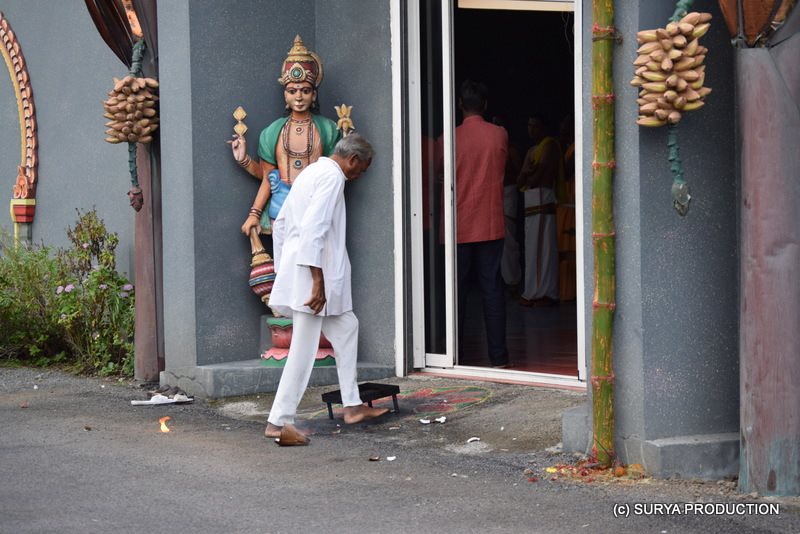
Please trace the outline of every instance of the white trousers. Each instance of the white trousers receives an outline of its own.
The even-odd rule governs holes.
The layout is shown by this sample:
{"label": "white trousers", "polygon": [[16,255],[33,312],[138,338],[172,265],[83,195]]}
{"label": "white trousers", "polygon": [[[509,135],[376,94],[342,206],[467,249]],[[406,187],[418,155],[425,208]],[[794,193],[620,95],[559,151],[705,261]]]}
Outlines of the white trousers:
{"label": "white trousers", "polygon": [[277,426],[294,423],[298,406],[307,387],[312,370],[321,332],[325,334],[333,347],[342,399],[344,407],[361,405],[357,381],[358,320],[351,310],[340,315],[328,316],[321,316],[295,311],[293,315],[293,328],[292,339],[286,364],[283,371],[272,407],[267,421]]}
{"label": "white trousers", "polygon": [[[554,300],[559,300],[558,258],[556,218],[554,214],[542,213],[543,214],[526,215],[524,228],[525,232],[525,279],[522,297],[528,300],[532,300],[547,297]],[[545,188],[528,189],[524,194],[526,210],[537,207],[555,203],[555,195],[552,189]]]}

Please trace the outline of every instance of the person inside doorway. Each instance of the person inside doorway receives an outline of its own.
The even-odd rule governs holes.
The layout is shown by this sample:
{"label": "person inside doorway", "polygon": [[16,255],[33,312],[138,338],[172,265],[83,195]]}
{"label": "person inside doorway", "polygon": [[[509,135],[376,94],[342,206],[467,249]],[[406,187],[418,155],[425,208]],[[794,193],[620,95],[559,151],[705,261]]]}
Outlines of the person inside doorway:
{"label": "person inside doorway", "polygon": [[558,255],[556,225],[556,184],[563,181],[564,164],[558,140],[548,134],[546,123],[540,117],[534,116],[528,120],[528,131],[533,144],[526,154],[518,179],[518,185],[523,192],[525,215],[525,272],[524,289],[519,303],[524,306],[551,306],[557,304],[559,299]]}
{"label": "person inside doorway", "polygon": [[[519,189],[516,182],[521,168],[521,154],[509,138],[508,147],[508,153],[504,177],[504,205],[505,227],[504,246],[501,264],[501,273],[503,280],[511,294],[518,296],[519,286],[522,276],[522,265],[520,261],[520,247],[517,237],[518,233],[518,205]],[[495,125],[505,127],[505,119],[499,115],[495,115],[492,120]]]}
{"label": "person inside doorway", "polygon": [[502,368],[510,366],[506,340],[506,315],[504,286],[501,275],[501,262],[504,245],[505,227],[503,199],[504,176],[508,154],[508,133],[503,127],[490,123],[483,118],[488,102],[488,89],[482,82],[465,80],[460,87],[459,107],[463,113],[463,122],[455,130],[456,168],[457,264],[459,353],[463,354],[464,329],[467,299],[466,285],[468,277],[473,269],[483,297],[483,313],[486,332],[488,357],[493,367]]}

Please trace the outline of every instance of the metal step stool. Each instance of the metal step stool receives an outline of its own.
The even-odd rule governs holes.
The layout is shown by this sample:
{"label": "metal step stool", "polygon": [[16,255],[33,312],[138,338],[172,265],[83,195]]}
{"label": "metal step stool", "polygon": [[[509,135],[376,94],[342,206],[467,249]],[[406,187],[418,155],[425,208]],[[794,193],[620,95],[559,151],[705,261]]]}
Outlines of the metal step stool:
{"label": "metal step stool", "polygon": [[[361,401],[365,402],[372,408],[372,401],[390,396],[392,397],[394,408],[394,412],[398,412],[399,408],[397,398],[397,394],[401,391],[398,385],[372,383],[358,384]],[[342,404],[341,390],[336,390],[322,394],[322,399],[327,405],[329,418],[333,419],[332,403]]]}

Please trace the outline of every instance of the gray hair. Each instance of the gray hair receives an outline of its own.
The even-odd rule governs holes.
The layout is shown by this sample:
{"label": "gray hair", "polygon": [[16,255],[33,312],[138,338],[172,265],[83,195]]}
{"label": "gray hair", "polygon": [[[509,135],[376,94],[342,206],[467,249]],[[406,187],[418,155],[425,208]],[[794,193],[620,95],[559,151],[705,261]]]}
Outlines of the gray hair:
{"label": "gray hair", "polygon": [[341,157],[347,158],[354,154],[362,161],[372,161],[374,154],[374,150],[370,143],[362,136],[357,133],[350,133],[338,141],[334,149],[334,154]]}

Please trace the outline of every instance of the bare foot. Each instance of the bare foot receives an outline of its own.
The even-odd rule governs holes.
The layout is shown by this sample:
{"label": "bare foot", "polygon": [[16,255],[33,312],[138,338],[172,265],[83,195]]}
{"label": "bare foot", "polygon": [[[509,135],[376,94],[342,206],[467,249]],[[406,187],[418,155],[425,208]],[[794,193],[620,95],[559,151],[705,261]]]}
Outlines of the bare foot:
{"label": "bare foot", "polygon": [[270,438],[279,438],[282,430],[282,427],[277,426],[272,424],[273,423],[268,423],[264,433],[265,437]]}
{"label": "bare foot", "polygon": [[376,408],[361,404],[363,405],[348,407],[344,407],[344,420],[346,424],[353,424],[378,417],[389,412],[389,408]]}

